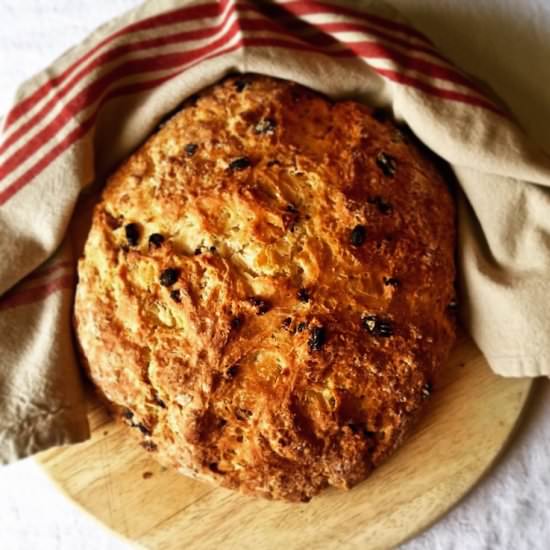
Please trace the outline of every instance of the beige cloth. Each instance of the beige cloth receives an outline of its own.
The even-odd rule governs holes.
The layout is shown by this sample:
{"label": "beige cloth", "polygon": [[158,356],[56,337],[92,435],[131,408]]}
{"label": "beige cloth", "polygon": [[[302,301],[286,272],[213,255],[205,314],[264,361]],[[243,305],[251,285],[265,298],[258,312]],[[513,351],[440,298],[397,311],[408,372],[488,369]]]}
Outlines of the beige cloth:
{"label": "beige cloth", "polygon": [[67,229],[82,190],[102,181],[182,100],[232,71],[255,72],[292,79],[336,98],[350,97],[391,109],[396,118],[406,122],[423,142],[449,163],[459,184],[459,277],[462,320],[496,372],[508,376],[550,375],[550,345],[547,303],[550,292],[550,157],[533,145],[494,98],[446,61],[432,45],[378,0],[362,2],[360,13],[355,2],[326,3],[308,0],[253,3],[232,0],[210,1],[153,0],[102,27],[44,71],[21,86],[14,107],[5,118],[0,139],[0,461],[8,462],[57,444],[78,442],[90,436],[70,328],[75,259]]}

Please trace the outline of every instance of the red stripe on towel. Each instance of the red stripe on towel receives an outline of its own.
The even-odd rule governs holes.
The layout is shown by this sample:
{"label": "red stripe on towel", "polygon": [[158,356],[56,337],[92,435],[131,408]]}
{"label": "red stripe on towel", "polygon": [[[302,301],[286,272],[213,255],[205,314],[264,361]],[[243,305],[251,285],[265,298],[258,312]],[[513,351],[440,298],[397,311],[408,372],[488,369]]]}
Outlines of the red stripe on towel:
{"label": "red stripe on towel", "polygon": [[0,311],[14,308],[25,305],[28,305],[44,299],[51,294],[57,291],[70,288],[74,286],[74,278],[73,274],[60,277],[42,285],[30,288],[17,292],[8,292],[5,296],[0,299]]}

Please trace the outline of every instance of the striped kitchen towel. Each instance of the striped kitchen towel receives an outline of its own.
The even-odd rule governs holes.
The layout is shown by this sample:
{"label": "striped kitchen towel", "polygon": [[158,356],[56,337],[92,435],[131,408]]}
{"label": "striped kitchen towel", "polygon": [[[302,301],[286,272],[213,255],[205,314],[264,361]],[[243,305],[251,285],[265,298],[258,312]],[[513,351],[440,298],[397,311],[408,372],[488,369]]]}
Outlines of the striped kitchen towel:
{"label": "striped kitchen towel", "polygon": [[426,37],[409,26],[379,0],[358,3],[299,0],[256,2],[241,0],[152,0],[104,26],[19,88],[15,103],[4,119],[0,137],[0,461],[8,462],[54,445],[81,441],[89,435],[77,363],[71,337],[72,296],[75,283],[75,242],[87,209],[76,205],[90,199],[86,192],[101,182],[182,100],[231,72],[255,72],[293,80],[336,98],[349,97],[391,110],[396,119],[405,122],[424,143],[450,164],[459,185],[459,276],[462,320],[496,372],[508,376],[550,375],[550,345],[546,304],[550,291],[550,158],[525,137],[505,108],[486,88],[449,63]]}

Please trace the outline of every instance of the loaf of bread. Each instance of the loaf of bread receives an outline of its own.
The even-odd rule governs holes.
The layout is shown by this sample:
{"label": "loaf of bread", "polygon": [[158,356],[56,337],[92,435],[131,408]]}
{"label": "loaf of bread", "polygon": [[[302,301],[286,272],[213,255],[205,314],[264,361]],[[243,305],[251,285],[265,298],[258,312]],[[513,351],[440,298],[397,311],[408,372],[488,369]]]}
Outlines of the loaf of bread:
{"label": "loaf of bread", "polygon": [[192,99],[119,168],[109,180],[96,207],[80,267],[75,306],[76,331],[85,366],[101,394],[159,461],[191,476],[262,497],[305,502],[327,485],[346,489],[365,479],[403,440],[430,397],[435,374],[444,365],[454,339],[454,205],[446,182],[429,156],[414,141],[413,137],[369,107],[352,101],[335,102],[294,83],[261,76],[247,75],[229,78]]}

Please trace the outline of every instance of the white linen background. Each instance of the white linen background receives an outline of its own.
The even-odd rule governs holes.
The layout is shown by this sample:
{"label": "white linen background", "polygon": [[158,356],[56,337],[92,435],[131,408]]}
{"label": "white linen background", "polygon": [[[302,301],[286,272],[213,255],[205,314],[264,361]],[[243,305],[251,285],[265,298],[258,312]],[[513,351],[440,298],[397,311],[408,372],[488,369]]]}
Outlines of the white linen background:
{"label": "white linen background", "polygon": [[[550,153],[550,0],[386,0],[398,8],[446,54],[463,68],[487,81],[508,104],[531,136]],[[518,432],[503,457],[484,480],[452,511],[430,529],[402,547],[407,550],[456,550],[546,549],[550,546],[550,382],[546,380],[537,382],[532,401]],[[141,0],[0,0],[0,116],[6,112],[15,88],[20,82],[41,69],[104,21],[139,4]],[[62,496],[31,459],[0,470],[0,549],[11,550],[121,550],[131,547],[118,539]]]}

